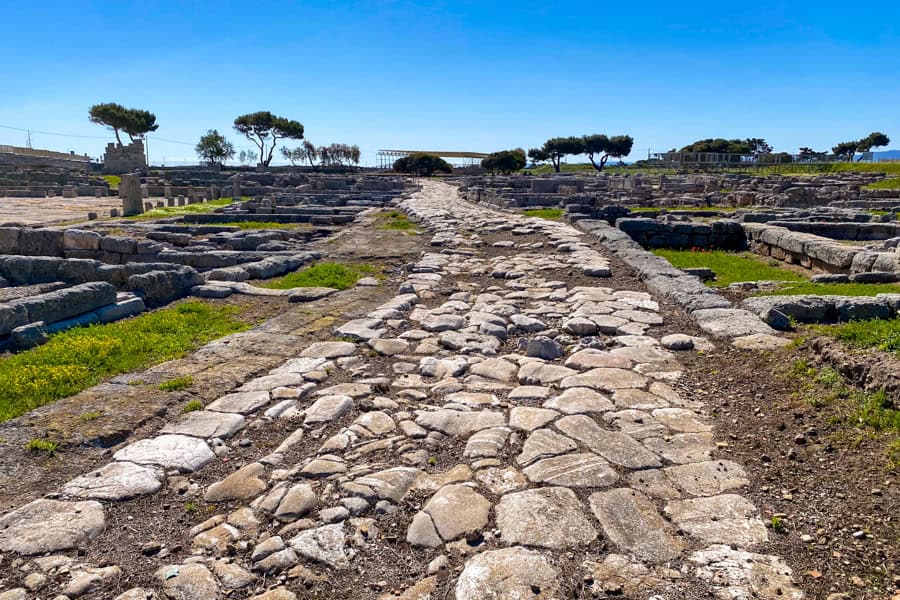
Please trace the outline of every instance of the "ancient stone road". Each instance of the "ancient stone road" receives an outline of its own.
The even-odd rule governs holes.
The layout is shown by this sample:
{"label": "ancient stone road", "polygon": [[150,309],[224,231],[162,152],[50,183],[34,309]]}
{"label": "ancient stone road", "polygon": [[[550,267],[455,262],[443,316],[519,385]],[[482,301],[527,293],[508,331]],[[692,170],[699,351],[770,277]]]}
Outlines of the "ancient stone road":
{"label": "ancient stone road", "polygon": [[[609,288],[610,265],[579,232],[566,224],[522,218],[460,201],[451,186],[425,181],[423,190],[400,206],[429,230],[430,248],[410,270],[397,295],[375,311],[336,326],[335,338],[297,349],[297,357],[147,438],[118,449],[108,466],[70,481],[57,497],[35,501],[0,518],[0,547],[6,580],[0,599],[65,596],[129,599],[247,597],[276,599],[302,597],[371,598],[541,599],[619,595],[635,598],[802,598],[782,560],[765,554],[767,530],[755,507],[740,494],[747,481],[741,465],[716,458],[716,442],[699,403],[674,391],[681,364],[653,333],[664,322],[657,303],[647,292]],[[91,545],[111,543],[109,515],[136,503],[135,524],[174,498],[211,508],[208,519],[170,539],[158,535],[123,553],[120,564],[90,564]],[[218,468],[245,436],[279,427],[289,433],[275,445],[239,465]],[[686,344],[681,335],[666,342],[671,348]]]}

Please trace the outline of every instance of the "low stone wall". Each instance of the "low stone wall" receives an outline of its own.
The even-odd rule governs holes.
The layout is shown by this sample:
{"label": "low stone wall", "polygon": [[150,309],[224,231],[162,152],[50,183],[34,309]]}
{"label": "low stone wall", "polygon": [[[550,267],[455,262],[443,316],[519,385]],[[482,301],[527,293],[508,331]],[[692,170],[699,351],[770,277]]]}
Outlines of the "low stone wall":
{"label": "low stone wall", "polygon": [[616,227],[627,234],[641,246],[647,248],[708,248],[734,250],[746,248],[746,239],[740,223],[729,220],[722,220],[706,223],[687,221],[668,221],[644,218],[621,218],[616,221]]}
{"label": "low stone wall", "polygon": [[48,334],[79,326],[84,326],[96,323],[107,323],[143,312],[146,308],[143,299],[130,295],[119,295],[114,286],[105,282],[91,282],[15,300],[0,304],[0,349],[24,350],[44,342]]}
{"label": "low stone wall", "polygon": [[719,337],[737,338],[760,335],[770,335],[776,332],[754,314],[746,310],[733,307],[729,301],[707,286],[698,278],[672,266],[668,261],[645,250],[625,232],[609,225],[605,221],[582,219],[575,223],[578,228],[587,233],[634,269],[650,291],[674,302],[683,307],[706,333]]}
{"label": "low stone wall", "polygon": [[900,272],[900,262],[895,252],[875,252],[839,243],[831,239],[807,233],[792,231],[784,227],[768,225],[745,223],[743,228],[752,251],[763,256],[768,256],[792,264],[796,264],[809,269],[833,273]]}
{"label": "low stone wall", "polygon": [[768,222],[768,226],[782,227],[791,231],[806,233],[837,240],[858,241],[875,241],[900,236],[900,224],[896,223],[833,222],[826,222],[818,221],[814,222],[778,220]]}
{"label": "low stone wall", "polygon": [[874,297],[862,297],[827,295],[822,296],[812,295],[768,296],[747,298],[741,303],[742,307],[757,315],[771,327],[782,330],[790,329],[793,323],[827,323],[894,318],[900,310],[900,294],[880,294]]}

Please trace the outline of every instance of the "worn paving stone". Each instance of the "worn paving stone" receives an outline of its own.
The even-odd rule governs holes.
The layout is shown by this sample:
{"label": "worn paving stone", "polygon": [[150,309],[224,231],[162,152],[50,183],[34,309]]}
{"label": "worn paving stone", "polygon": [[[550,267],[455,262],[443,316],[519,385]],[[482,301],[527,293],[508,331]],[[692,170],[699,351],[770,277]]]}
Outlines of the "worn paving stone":
{"label": "worn paving stone", "polygon": [[664,562],[678,557],[684,549],[684,544],[674,533],[672,527],[660,516],[651,500],[640,492],[626,488],[619,488],[593,494],[588,498],[591,509],[601,525],[605,534],[615,545],[645,561],[656,563]]}
{"label": "worn paving stone", "polygon": [[479,431],[470,436],[464,449],[463,456],[470,459],[481,458],[492,458],[500,455],[510,433],[510,429],[504,427],[500,428],[492,428]]}
{"label": "worn paving stone", "polygon": [[69,502],[47,499],[38,499],[0,517],[0,550],[25,555],[32,555],[66,550],[82,547],[100,535],[105,527],[105,517],[103,507],[99,502],[91,500],[87,501]]}
{"label": "worn paving stone", "polygon": [[467,533],[479,531],[487,524],[491,506],[490,502],[467,485],[459,484],[453,484],[442,487],[425,504],[422,510],[430,516],[434,523],[435,529],[444,541],[451,541]]}
{"label": "worn paving stone", "polygon": [[551,422],[560,416],[560,413],[554,410],[544,408],[517,406],[512,409],[510,413],[509,424],[511,428],[530,432],[540,428]]}
{"label": "worn paving stone", "polygon": [[517,464],[525,466],[541,458],[546,458],[575,451],[577,447],[576,442],[550,429],[537,429],[526,439],[521,452],[516,459]]}
{"label": "worn paving stone", "polygon": [[574,387],[565,390],[559,395],[543,403],[544,408],[554,409],[566,414],[603,413],[615,408],[612,402],[605,396],[591,389],[583,387]]}
{"label": "worn paving stone", "polygon": [[673,485],[687,495],[696,496],[713,496],[749,485],[749,481],[743,468],[734,462],[725,460],[718,460],[693,463],[665,468],[663,471]]}
{"label": "worn paving stone", "polygon": [[266,405],[270,400],[270,394],[266,391],[256,391],[254,392],[240,392],[226,395],[206,406],[206,411],[214,411],[232,413],[248,414],[253,412]]}
{"label": "worn paving stone", "polygon": [[349,411],[353,405],[353,400],[350,396],[344,395],[330,395],[321,397],[307,409],[305,413],[304,424],[313,424],[330,422],[338,418]]}
{"label": "worn paving stone", "polygon": [[161,429],[161,433],[180,434],[203,438],[211,438],[216,437],[224,439],[230,438],[245,426],[245,418],[239,414],[201,410],[188,413],[176,422],[167,425]]}
{"label": "worn paving stone", "polygon": [[63,494],[77,498],[114,501],[121,501],[140,496],[153,494],[159,491],[162,486],[163,475],[158,469],[127,462],[112,462],[99,469],[75,478],[66,484],[62,490]]}
{"label": "worn paving stone", "polygon": [[516,546],[502,549],[485,551],[469,559],[457,581],[455,589],[456,600],[520,600],[536,598],[561,598],[562,590],[560,586],[559,573],[545,556],[537,551]]}
{"label": "worn paving stone", "polygon": [[486,410],[475,412],[465,412],[453,410],[444,409],[435,411],[420,411],[416,419],[417,424],[428,429],[435,430],[454,437],[467,437],[477,431],[494,427],[501,427],[506,425],[506,417],[503,413]]}
{"label": "worn paving stone", "polygon": [[221,502],[235,500],[247,500],[260,494],[267,488],[266,483],[262,478],[265,474],[265,469],[262,464],[255,462],[247,465],[229,475],[224,479],[209,486],[204,496],[204,500],[208,502]]}
{"label": "worn paving stone", "polygon": [[157,466],[167,469],[176,469],[182,472],[191,473],[199,470],[214,459],[215,455],[203,440],[183,435],[165,434],[156,437],[137,441],[114,453],[114,459],[118,461]]}
{"label": "worn paving stone", "polygon": [[757,510],[747,499],[734,494],[724,494],[718,496],[670,501],[665,508],[665,514],[679,527],[690,535],[709,543],[734,544],[745,547],[766,542],[768,538],[767,531],[762,521],[756,516]]}
{"label": "worn paving stone", "polygon": [[544,483],[569,487],[607,487],[615,483],[618,479],[618,474],[612,469],[607,461],[593,453],[579,453],[557,456],[538,460],[523,470],[528,479],[535,483]]}
{"label": "worn paving stone", "polygon": [[168,597],[175,599],[200,598],[217,598],[220,594],[219,585],[211,571],[205,565],[194,563],[179,565],[171,565],[160,568],[155,575],[162,585],[164,594]]}
{"label": "worn paving stone", "polygon": [[564,363],[566,367],[578,370],[588,370],[596,368],[610,368],[631,369],[634,363],[626,357],[620,356],[606,351],[591,349],[586,349],[572,354]]}
{"label": "worn paving stone", "polygon": [[343,524],[332,524],[301,532],[290,541],[290,545],[298,554],[311,560],[323,563],[333,568],[342,570],[350,567],[350,556],[347,551]]}
{"label": "worn paving stone", "polygon": [[648,382],[647,378],[631,370],[612,368],[595,368],[580,374],[567,377],[560,382],[560,388],[584,387],[609,392],[624,388],[644,388]]}
{"label": "worn paving stone", "polygon": [[580,442],[613,464],[632,469],[641,469],[662,466],[659,458],[634,439],[623,433],[603,429],[591,417],[584,415],[572,415],[560,419],[555,424],[558,429],[568,436]]}
{"label": "worn paving stone", "polygon": [[653,437],[645,439],[643,443],[647,448],[673,463],[684,464],[709,460],[712,456],[713,444],[713,437],[711,433],[686,433],[663,437]]}
{"label": "worn paving stone", "polygon": [[328,341],[324,342],[316,342],[310,345],[300,353],[300,357],[311,358],[321,358],[328,359],[349,356],[355,353],[356,349],[356,344],[351,342],[341,341]]}
{"label": "worn paving stone", "polygon": [[597,537],[597,533],[585,514],[581,501],[571,490],[565,487],[548,487],[518,492],[504,495],[495,509],[497,525],[501,532],[501,537],[504,543],[512,545],[521,545],[554,549],[565,549],[589,544]]}

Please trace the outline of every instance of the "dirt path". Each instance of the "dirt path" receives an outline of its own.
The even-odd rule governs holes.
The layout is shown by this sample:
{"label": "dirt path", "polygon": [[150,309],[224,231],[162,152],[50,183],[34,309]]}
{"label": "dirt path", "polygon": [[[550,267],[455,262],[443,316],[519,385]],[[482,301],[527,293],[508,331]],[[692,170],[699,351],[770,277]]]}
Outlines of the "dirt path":
{"label": "dirt path", "polygon": [[[134,435],[95,463],[101,469],[60,486],[58,495],[26,504],[0,518],[0,567],[0,589],[41,589],[40,595],[94,598],[401,598],[405,600],[509,598],[803,598],[789,566],[769,552],[771,532],[746,493],[750,478],[741,465],[727,459],[703,398],[681,384],[686,364],[659,343],[664,334],[694,331],[682,313],[654,300],[622,265],[601,255],[576,229],[561,223],[527,219],[458,201],[453,187],[428,181],[402,208],[429,230],[428,235],[389,238],[377,231],[344,234],[347,257],[388,257],[404,276],[384,284],[385,296],[354,304],[326,301],[310,336],[307,322],[283,315],[261,327],[253,343],[226,361],[226,372],[252,357],[268,356],[236,390],[239,375],[204,398],[206,409],[186,415],[165,415],[166,426]],[[708,341],[684,334],[665,343],[712,349]]]}

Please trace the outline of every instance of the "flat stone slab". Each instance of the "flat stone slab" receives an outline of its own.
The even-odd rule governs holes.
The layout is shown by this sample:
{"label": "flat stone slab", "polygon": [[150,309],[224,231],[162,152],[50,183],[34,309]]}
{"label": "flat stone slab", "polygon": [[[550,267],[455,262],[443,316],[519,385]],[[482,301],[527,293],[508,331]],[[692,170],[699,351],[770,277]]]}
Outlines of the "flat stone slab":
{"label": "flat stone slab", "polygon": [[755,334],[736,338],[732,342],[733,346],[740,349],[751,350],[772,350],[784,347],[791,344],[792,340],[788,338],[765,334]]}
{"label": "flat stone slab", "polygon": [[594,390],[584,387],[575,387],[564,390],[560,395],[550,399],[542,405],[546,408],[554,409],[566,414],[600,413],[612,410],[615,408],[612,402],[605,396]]}
{"label": "flat stone slab", "polygon": [[304,374],[313,371],[321,369],[328,361],[323,358],[297,358],[286,361],[282,366],[270,371],[270,375],[286,373]]}
{"label": "flat stone slab", "polygon": [[591,349],[586,349],[572,354],[565,362],[565,366],[573,369],[582,370],[587,370],[597,368],[614,368],[629,369],[633,366],[633,362],[625,357],[619,356],[606,351]]}
{"label": "flat stone slab", "polygon": [[176,469],[182,472],[190,473],[199,470],[214,459],[215,455],[203,440],[189,436],[170,434],[164,434],[153,438],[140,440],[129,445],[114,454],[114,460],[146,465],[153,465],[168,469]]}
{"label": "flat stone slab", "polygon": [[233,500],[248,500],[257,496],[266,490],[266,482],[262,479],[265,475],[265,469],[261,463],[253,462],[241,468],[220,481],[209,485],[203,499],[208,502],[223,502]]}
{"label": "flat stone slab", "polygon": [[245,418],[239,414],[201,410],[188,413],[177,422],[168,424],[162,429],[160,433],[180,434],[203,438],[209,438],[218,437],[224,439],[230,438],[245,426]]}
{"label": "flat stone slab", "polygon": [[647,384],[647,378],[640,374],[630,370],[614,368],[595,368],[578,375],[565,378],[560,383],[561,388],[583,387],[612,392],[619,389],[628,388],[644,388]]}
{"label": "flat stone slab", "polygon": [[501,427],[506,425],[506,417],[502,413],[485,410],[478,412],[467,412],[445,409],[434,411],[423,411],[419,413],[416,419],[417,424],[428,429],[439,431],[444,434],[456,437],[466,437],[477,431],[494,427]]}
{"label": "flat stone slab", "polygon": [[112,462],[101,468],[76,478],[67,483],[63,488],[63,494],[77,498],[116,501],[126,500],[132,498],[156,493],[161,489],[163,475],[157,469],[128,462]]}
{"label": "flat stone slab", "polygon": [[341,341],[330,341],[328,342],[315,342],[302,351],[300,356],[306,358],[323,358],[328,359],[349,356],[355,353],[356,349],[356,344],[351,342]]}
{"label": "flat stone slab", "polygon": [[715,337],[741,337],[758,334],[775,336],[777,332],[764,322],[756,315],[746,310],[730,308],[713,308],[693,311],[691,315],[697,322],[701,330]]}
{"label": "flat stone slab", "polygon": [[487,378],[503,382],[511,382],[515,378],[518,368],[512,363],[506,360],[499,358],[490,358],[471,366],[470,373]]}
{"label": "flat stone slab", "polygon": [[347,569],[350,565],[350,559],[345,548],[345,534],[343,530],[343,524],[332,524],[301,532],[290,541],[290,546],[301,555],[312,560],[323,563],[335,569]]}
{"label": "flat stone slab", "polygon": [[559,412],[545,408],[527,407],[517,406],[512,409],[510,413],[510,427],[530,432],[543,426],[560,416]]}
{"label": "flat stone slab", "polygon": [[99,502],[93,501],[68,502],[45,499],[39,499],[0,517],[0,550],[25,555],[32,555],[67,550],[84,546],[88,542],[101,534],[105,527],[105,519],[103,507]]}
{"label": "flat stone slab", "polygon": [[502,534],[501,540],[506,544],[532,546],[555,549],[564,549],[590,544],[598,534],[584,512],[582,503],[572,491],[564,487],[550,487],[517,492],[503,496],[496,508],[496,523]]}
{"label": "flat stone slab", "polygon": [[643,440],[644,445],[649,449],[675,464],[685,464],[709,460],[712,456],[713,442],[712,433],[683,433],[664,438],[660,437],[653,437]]}
{"label": "flat stone slab", "polygon": [[589,498],[591,509],[601,525],[605,534],[614,544],[644,561],[660,563],[679,557],[685,546],[674,534],[672,527],[660,516],[651,500],[639,491],[626,488],[619,488],[612,490],[594,493]]}
{"label": "flat stone slab", "polygon": [[695,577],[713,586],[717,597],[728,598],[759,598],[767,600],[802,600],[806,597],[802,591],[796,587],[792,575],[792,570],[777,556],[765,555],[734,549],[726,545],[713,545],[690,554],[687,559],[693,567],[692,572]]}
{"label": "flat stone slab", "polygon": [[279,372],[255,378],[241,386],[238,391],[242,392],[271,391],[278,387],[301,386],[307,382],[300,373],[286,372]]}
{"label": "flat stone slab", "polygon": [[[559,573],[545,556],[539,552],[516,546],[502,549],[483,552],[469,559],[458,579],[455,590],[455,600],[527,600],[542,598],[553,599],[562,597],[559,582]],[[539,595],[534,592],[539,589]]]}
{"label": "flat stone slab", "polygon": [[618,479],[618,474],[612,469],[607,461],[593,453],[577,453],[552,457],[540,460],[524,469],[524,473],[531,482],[571,487],[607,487],[615,483]]}
{"label": "flat stone slab", "polygon": [[318,300],[329,296],[337,292],[338,290],[334,288],[324,287],[302,287],[298,288],[293,288],[289,290],[288,298],[289,302],[309,302]]}
{"label": "flat stone slab", "polygon": [[741,496],[733,494],[724,494],[717,496],[671,501],[665,508],[666,515],[685,532],[708,543],[731,544],[746,546],[763,543],[768,540],[767,530],[764,524],[756,515],[757,511],[753,504]]}
{"label": "flat stone slab", "polygon": [[661,466],[661,462],[657,456],[628,435],[619,432],[606,430],[600,427],[592,418],[585,415],[574,415],[561,418],[556,423],[557,428],[568,436],[581,442],[591,450],[612,463],[631,469],[643,469]]}
{"label": "flat stone slab", "polygon": [[266,405],[270,400],[270,394],[266,391],[257,391],[253,392],[240,392],[229,394],[220,398],[205,407],[207,411],[214,411],[232,413],[248,414],[253,412]]}
{"label": "flat stone slab", "polygon": [[675,487],[687,495],[696,496],[711,496],[721,494],[727,491],[740,488],[749,484],[749,480],[743,468],[735,462],[724,460],[708,461],[670,467],[663,470],[665,474]]}
{"label": "flat stone slab", "polygon": [[577,375],[578,371],[559,365],[537,362],[524,363],[519,369],[517,376],[519,383],[529,385],[545,385],[561,381],[569,377]]}
{"label": "flat stone slab", "polygon": [[433,495],[423,507],[423,511],[431,517],[437,532],[444,541],[448,541],[456,539],[467,533],[479,531],[487,524],[491,506],[490,502],[467,485],[457,484],[445,485]]}
{"label": "flat stone slab", "polygon": [[320,398],[307,409],[305,415],[304,424],[313,424],[333,421],[349,411],[353,405],[353,400],[350,396],[344,395],[328,395]]}
{"label": "flat stone slab", "polygon": [[377,498],[390,500],[396,503],[400,502],[421,473],[418,469],[407,467],[395,467],[358,478],[354,483],[371,489]]}
{"label": "flat stone slab", "polygon": [[527,465],[539,459],[555,456],[575,451],[577,447],[575,441],[550,429],[537,429],[526,439],[521,453],[517,456],[516,461],[519,465]]}

